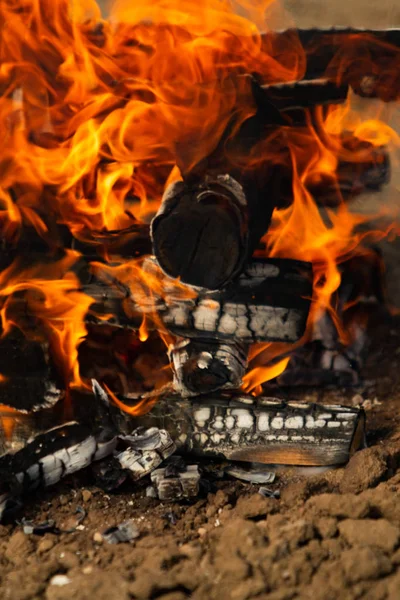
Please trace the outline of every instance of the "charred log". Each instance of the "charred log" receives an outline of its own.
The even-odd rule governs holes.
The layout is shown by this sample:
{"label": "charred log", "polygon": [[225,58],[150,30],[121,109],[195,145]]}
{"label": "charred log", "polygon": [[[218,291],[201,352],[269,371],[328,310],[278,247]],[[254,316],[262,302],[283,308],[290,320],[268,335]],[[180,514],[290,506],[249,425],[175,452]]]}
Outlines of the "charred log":
{"label": "charred log", "polygon": [[272,398],[255,398],[247,396],[230,397],[221,395],[213,398],[205,397],[195,401],[165,399],[158,402],[150,413],[142,417],[145,424],[166,427],[178,444],[178,451],[203,456],[213,456],[242,461],[302,465],[330,465],[346,463],[351,455],[364,444],[365,415],[362,410],[338,406],[326,406],[296,402],[286,402]]}
{"label": "charred log", "polygon": [[[305,262],[281,259],[254,259],[238,279],[223,290],[214,292],[202,290],[184,297],[182,291],[177,289],[174,281],[165,277],[163,283],[165,296],[154,297],[150,290],[143,289],[136,297],[130,290],[103,284],[98,280],[83,287],[83,291],[95,300],[88,318],[100,324],[111,324],[139,329],[144,313],[150,317],[154,310],[166,328],[179,337],[237,341],[248,343],[256,341],[278,341],[295,342],[303,335],[310,307],[312,292],[312,265]],[[145,268],[157,274],[157,265],[149,259]],[[102,277],[99,271],[97,277]]]}
{"label": "charred log", "polygon": [[172,184],[166,191],[160,208],[151,225],[151,231],[154,253],[160,265],[166,273],[172,277],[178,277],[185,283],[210,289],[219,289],[241,272],[247,256],[248,221],[246,211],[246,199],[242,187],[231,177],[226,175],[213,178],[206,177],[203,181],[192,186],[179,182]]}
{"label": "charred log", "polygon": [[[323,78],[309,80],[305,79],[298,81],[286,82],[279,84],[262,85],[261,87],[266,99],[282,112],[290,114],[294,110],[311,108],[325,104],[330,105],[344,102],[347,97],[349,89],[346,84],[339,85],[328,79]],[[260,104],[263,100],[260,93],[258,97]]]}
{"label": "charred log", "polygon": [[48,344],[27,340],[19,329],[15,328],[0,339],[0,372],[1,376],[0,387],[0,405],[10,407],[22,413],[26,413],[52,406],[61,398],[62,393],[49,359]]}
{"label": "charred log", "polygon": [[279,60],[279,53],[284,51],[292,44],[299,40],[306,53],[307,63],[304,79],[318,79],[326,77],[337,83],[351,85],[355,92],[362,96],[371,97],[377,97],[385,101],[389,101],[397,99],[400,93],[400,79],[399,75],[400,53],[400,29],[372,30],[348,27],[340,27],[329,29],[291,29],[275,33],[265,33],[262,40],[266,48],[274,47],[274,56]]}
{"label": "charred log", "polygon": [[173,368],[174,376],[173,382],[175,391],[185,397],[208,393],[221,389],[236,388],[240,387],[247,363],[247,346],[240,343],[234,343],[230,344],[216,341],[212,340],[183,340],[170,350],[170,356]]}

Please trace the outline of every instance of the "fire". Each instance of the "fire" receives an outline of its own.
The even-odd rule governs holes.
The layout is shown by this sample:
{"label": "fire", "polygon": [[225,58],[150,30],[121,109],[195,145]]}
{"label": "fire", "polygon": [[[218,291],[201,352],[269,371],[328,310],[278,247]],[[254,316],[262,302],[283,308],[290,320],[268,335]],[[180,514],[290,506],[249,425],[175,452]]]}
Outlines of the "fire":
{"label": "fire", "polygon": [[[54,260],[39,261],[29,268],[18,258],[0,274],[2,333],[7,336],[12,327],[20,327],[27,336],[47,337],[67,386],[88,386],[79,373],[78,348],[88,331],[84,321],[94,302],[74,270],[83,244],[92,250],[91,270],[127,291],[125,309],[133,299],[144,315],[137,336],[145,342],[152,326],[158,327],[168,346],[172,339],[157,317],[156,304],[167,294],[156,272],[147,269],[134,255],[122,264],[113,264],[100,235],[150,223],[166,185],[183,177],[215,149],[234,115],[236,129],[256,111],[245,74],[255,73],[263,83],[290,81],[303,77],[307,58],[295,34],[283,51],[273,35],[266,45],[260,33],[269,29],[264,16],[272,0],[238,0],[236,12],[228,0],[155,0],[136,3],[126,0],[114,2],[109,22],[104,21],[95,0],[3,0],[0,7],[0,134],[3,141],[0,174],[0,225],[4,242],[23,253],[27,238],[53,252]],[[272,225],[265,237],[266,255],[312,261],[315,271],[314,294],[310,327],[322,310],[334,311],[330,300],[340,284],[339,264],[359,248],[367,235],[357,230],[367,217],[352,213],[344,202],[322,215],[310,191],[311,185],[326,179],[334,183],[339,159],[362,161],[362,149],[348,149],[339,136],[345,131],[376,146],[400,141],[394,131],[376,119],[364,121],[347,106],[324,111],[304,128],[281,126],[276,139],[288,149],[287,160],[293,176],[293,204],[274,210]],[[249,391],[283,371],[289,359],[272,360],[282,354],[282,345],[271,344],[251,349],[253,370],[245,378],[245,389]],[[259,142],[258,156],[267,161],[272,137]],[[187,297],[192,291],[177,281],[173,293]],[[64,248],[66,237],[73,237],[72,251]],[[110,265],[98,262],[98,257],[109,259]],[[258,157],[242,157],[252,163]],[[371,233],[379,238],[387,231]]]}

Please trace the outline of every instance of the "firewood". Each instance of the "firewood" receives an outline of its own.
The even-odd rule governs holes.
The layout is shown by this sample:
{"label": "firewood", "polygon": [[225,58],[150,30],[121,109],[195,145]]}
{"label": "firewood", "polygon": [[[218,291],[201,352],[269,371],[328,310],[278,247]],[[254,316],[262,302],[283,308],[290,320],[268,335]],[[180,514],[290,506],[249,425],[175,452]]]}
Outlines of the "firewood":
{"label": "firewood", "polygon": [[177,343],[169,352],[174,375],[174,387],[175,391],[185,397],[208,393],[221,389],[236,389],[240,387],[246,369],[248,348],[245,344],[219,342],[212,339],[208,340],[191,340],[187,339]]}
{"label": "firewood", "polygon": [[326,77],[337,84],[350,84],[357,94],[367,97],[377,97],[385,101],[395,100],[399,97],[400,89],[399,65],[400,61],[400,29],[392,28],[379,30],[347,27],[338,27],[329,29],[291,29],[278,32],[268,32],[262,36],[264,48],[278,60],[281,53],[297,41],[303,46],[307,61],[304,79],[318,79]]}
{"label": "firewood", "polygon": [[183,471],[177,473],[172,476],[167,474],[167,468],[158,469],[152,472],[151,476],[151,480],[155,488],[156,494],[159,499],[163,501],[175,501],[181,498],[191,498],[196,497],[199,493],[200,475],[199,470],[197,465],[187,465]]}
{"label": "firewood", "polygon": [[[327,104],[330,105],[344,102],[347,97],[349,89],[346,84],[339,85],[328,79],[322,78],[308,80],[306,79],[278,84],[267,84],[261,86],[267,100],[280,110],[290,114],[290,112],[299,109],[304,109]],[[259,103],[262,103],[261,95],[258,95]]]}
{"label": "firewood", "polygon": [[88,318],[93,321],[138,329],[145,313],[151,320],[151,312],[156,311],[164,326],[174,334],[182,337],[234,341],[249,343],[257,341],[278,341],[295,342],[303,335],[310,307],[312,292],[312,265],[305,262],[281,259],[253,259],[238,280],[220,291],[212,292],[203,289],[182,298],[182,290],[177,290],[174,280],[162,275],[154,262],[149,258],[143,268],[159,278],[164,290],[165,297],[157,296],[144,288],[133,293],[127,288],[113,287],[106,274],[102,285],[100,279],[103,275],[100,269],[96,273],[97,279],[81,288],[95,300]]}
{"label": "firewood", "polygon": [[193,285],[210,289],[219,289],[241,272],[244,262],[247,258],[248,221],[246,211],[247,202],[242,187],[229,175],[212,178],[206,177],[200,182],[190,186],[180,182],[172,184],[165,192],[161,206],[151,225],[151,231],[154,253],[160,265],[166,273],[172,277],[179,277],[182,281]]}
{"label": "firewood", "polygon": [[178,452],[204,456],[224,457],[230,460],[267,463],[319,466],[345,464],[353,453],[364,445],[365,417],[362,409],[297,402],[287,402],[274,398],[243,396],[232,397],[223,394],[214,397],[206,396],[192,401],[176,398],[174,402],[171,398],[161,399],[149,413],[140,418],[147,426],[164,426],[178,443]]}

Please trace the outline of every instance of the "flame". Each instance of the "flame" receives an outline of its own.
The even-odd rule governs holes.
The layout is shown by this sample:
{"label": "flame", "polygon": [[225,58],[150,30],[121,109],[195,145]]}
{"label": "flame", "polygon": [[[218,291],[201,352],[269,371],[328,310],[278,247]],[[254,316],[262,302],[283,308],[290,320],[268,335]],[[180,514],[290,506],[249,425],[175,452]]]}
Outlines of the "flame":
{"label": "flame", "polygon": [[[6,441],[11,441],[13,433],[18,423],[24,416],[17,410],[5,405],[0,405],[0,432],[2,432]],[[1,380],[3,383],[4,379]]]}
{"label": "flame", "polygon": [[[256,111],[246,74],[255,73],[263,83],[293,81],[304,76],[307,58],[295,34],[287,38],[284,49],[275,35],[264,41],[260,33],[269,30],[264,17],[273,0],[237,0],[235,11],[228,0],[144,0],[140,3],[124,0],[113,2],[110,21],[104,21],[95,0],[3,0],[0,7],[0,135],[3,143],[0,164],[0,225],[3,242],[22,249],[27,238],[52,250],[52,260],[32,259],[33,267],[20,258],[0,273],[0,289],[2,336],[17,326],[29,337],[48,339],[67,386],[88,386],[79,373],[78,348],[87,333],[85,319],[94,304],[74,270],[80,256],[78,251],[68,250],[61,254],[65,231],[79,242],[93,245],[94,251],[107,258],[107,249],[99,241],[99,235],[148,223],[157,209],[166,185],[181,178],[215,149],[229,124],[238,127]],[[275,209],[272,224],[265,238],[266,255],[312,261],[315,274],[313,305],[305,340],[322,309],[336,315],[331,300],[340,283],[339,265],[368,239],[377,239],[389,233],[388,227],[366,235],[358,229],[368,218],[351,212],[342,200],[337,209],[321,213],[310,190],[318,182],[329,181],[337,185],[337,163],[343,158],[354,164],[363,160],[363,148],[348,148],[343,141],[343,131],[373,145],[398,144],[398,135],[377,119],[363,120],[349,105],[319,112],[304,128],[284,127],[267,136],[244,161],[251,167],[259,161],[284,162],[292,174],[293,204]],[[157,316],[157,303],[169,294],[186,299],[194,292],[178,281],[166,290],[160,273],[132,257],[120,265],[91,262],[91,273],[128,292],[123,305],[126,313],[136,304],[144,316],[139,329],[139,340],[146,341],[150,327],[157,326],[167,346],[173,341]],[[254,390],[264,381],[279,374],[287,366],[288,357],[272,360],[282,354],[282,344],[255,345],[251,352],[252,370],[245,376],[245,390]],[[345,74],[348,61],[354,61],[360,51],[365,61],[365,37],[354,37],[349,45],[335,57]]]}
{"label": "flame", "polygon": [[[21,269],[18,260],[0,274],[0,297],[2,304],[0,312],[3,336],[8,334],[13,325],[20,327],[28,337],[38,338],[42,329],[45,338],[49,343],[56,362],[61,361],[61,369],[67,387],[77,387],[82,385],[77,358],[78,354],[77,347],[86,335],[85,316],[94,300],[79,291],[79,280],[69,270],[77,260],[78,255],[71,251],[62,259],[47,267],[40,264],[25,270]],[[21,308],[35,323],[32,331],[32,323],[25,323],[20,314]]]}

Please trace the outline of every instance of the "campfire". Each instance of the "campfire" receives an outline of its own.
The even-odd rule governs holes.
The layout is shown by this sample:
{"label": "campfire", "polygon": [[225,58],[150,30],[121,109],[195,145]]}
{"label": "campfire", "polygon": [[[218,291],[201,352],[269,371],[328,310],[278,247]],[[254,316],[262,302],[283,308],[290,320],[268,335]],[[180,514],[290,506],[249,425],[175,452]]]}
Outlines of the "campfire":
{"label": "campfire", "polygon": [[[268,1],[239,2],[240,10],[214,0],[197,3],[155,2],[135,6],[124,0],[115,1],[109,21],[103,20],[95,0],[77,3],[66,0],[3,0],[0,9],[0,128],[2,139],[0,186],[2,244],[0,282],[1,325],[0,392],[0,516],[14,509],[18,497],[42,484],[51,485],[64,476],[109,456],[102,477],[123,473],[136,480],[151,473],[156,495],[162,499],[197,495],[201,476],[197,458],[254,463],[328,466],[343,464],[365,443],[365,417],[362,409],[300,402],[297,393],[300,386],[357,386],[368,347],[368,328],[384,306],[383,263],[374,243],[398,232],[394,215],[358,213],[351,202],[362,193],[381,190],[390,180],[390,150],[398,135],[379,118],[365,120],[354,107],[354,97],[396,101],[399,95],[400,31],[268,29]],[[177,454],[190,457],[190,464],[182,463]]]}

